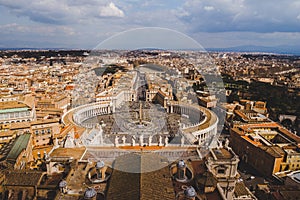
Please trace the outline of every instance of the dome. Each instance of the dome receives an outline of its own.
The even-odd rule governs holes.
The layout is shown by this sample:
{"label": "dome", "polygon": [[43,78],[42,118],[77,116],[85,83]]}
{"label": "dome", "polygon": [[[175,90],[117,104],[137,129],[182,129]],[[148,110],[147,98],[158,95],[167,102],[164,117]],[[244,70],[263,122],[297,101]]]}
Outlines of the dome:
{"label": "dome", "polygon": [[67,186],[67,182],[65,180],[61,180],[63,181],[59,182],[59,187],[62,188],[66,187]]}
{"label": "dome", "polygon": [[97,192],[92,188],[87,188],[84,194],[84,198],[86,199],[90,199],[96,196],[97,194]]}
{"label": "dome", "polygon": [[186,165],[184,161],[182,160],[180,160],[177,164],[178,169],[179,168],[183,168],[187,166]]}
{"label": "dome", "polygon": [[95,169],[100,169],[104,167],[105,165],[103,161],[99,161],[97,162],[95,167],[97,168]]}
{"label": "dome", "polygon": [[189,198],[191,198],[196,197],[196,193],[195,189],[191,186],[189,186],[189,188],[188,186],[184,192],[185,196]]}

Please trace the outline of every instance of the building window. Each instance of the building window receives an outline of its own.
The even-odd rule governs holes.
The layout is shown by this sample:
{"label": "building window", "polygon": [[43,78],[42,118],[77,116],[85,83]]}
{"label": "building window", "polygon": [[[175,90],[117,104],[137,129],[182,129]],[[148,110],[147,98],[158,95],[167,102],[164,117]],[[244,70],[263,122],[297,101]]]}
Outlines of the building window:
{"label": "building window", "polygon": [[225,169],[221,168],[220,167],[217,171],[218,174],[225,174]]}
{"label": "building window", "polygon": [[41,130],[41,133],[44,134],[46,132],[43,130]]}
{"label": "building window", "polygon": [[37,129],[35,132],[36,135],[39,135],[37,134],[39,133]]}
{"label": "building window", "polygon": [[50,133],[52,131],[49,129],[47,129],[47,133]]}

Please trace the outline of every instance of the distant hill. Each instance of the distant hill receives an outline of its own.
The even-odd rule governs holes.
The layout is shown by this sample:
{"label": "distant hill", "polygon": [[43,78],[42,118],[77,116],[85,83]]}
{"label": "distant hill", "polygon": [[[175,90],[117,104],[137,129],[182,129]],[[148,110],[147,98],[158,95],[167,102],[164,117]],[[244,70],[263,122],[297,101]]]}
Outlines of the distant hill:
{"label": "distant hill", "polygon": [[29,48],[23,47],[25,48],[0,48],[0,51],[4,51],[8,50],[13,51],[18,51],[25,50],[23,51],[28,50],[42,50],[40,51],[45,50],[59,50],[57,51],[62,50],[71,50],[73,49],[63,48],[33,48],[29,47],[31,48],[27,47]]}
{"label": "distant hill", "polygon": [[[206,51],[215,52],[235,52],[256,53],[264,53],[283,54],[287,54],[300,56],[300,46],[292,45],[285,45],[269,47],[265,46],[245,45],[243,46],[239,46],[224,48],[205,48]],[[76,49],[68,48],[36,48],[30,47],[26,48],[6,48],[0,47],[0,51],[3,50],[74,50]],[[139,49],[140,51],[143,50],[147,51],[147,50],[151,51],[152,50],[160,50],[162,49],[148,48],[142,48],[144,49]]]}
{"label": "distant hill", "polygon": [[300,55],[300,47],[295,45],[285,45],[269,47],[263,46],[247,45],[243,45],[245,46],[240,46],[225,48],[209,48],[205,49],[208,51],[227,52],[245,52],[249,53],[249,52],[268,53],[283,54]]}

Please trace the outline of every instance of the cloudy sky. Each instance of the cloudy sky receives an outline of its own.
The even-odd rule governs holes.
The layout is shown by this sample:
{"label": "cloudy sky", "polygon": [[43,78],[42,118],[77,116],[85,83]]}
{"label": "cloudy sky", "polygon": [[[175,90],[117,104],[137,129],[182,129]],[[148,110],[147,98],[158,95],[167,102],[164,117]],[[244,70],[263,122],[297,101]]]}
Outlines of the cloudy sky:
{"label": "cloudy sky", "polygon": [[166,28],[181,32],[194,39],[206,48],[218,48],[246,45],[272,46],[289,45],[300,45],[300,0],[185,0],[91,0],[87,1],[81,0],[0,0],[0,48],[15,47],[60,48],[93,48],[102,41],[118,33],[135,28],[150,27],[159,27]]}

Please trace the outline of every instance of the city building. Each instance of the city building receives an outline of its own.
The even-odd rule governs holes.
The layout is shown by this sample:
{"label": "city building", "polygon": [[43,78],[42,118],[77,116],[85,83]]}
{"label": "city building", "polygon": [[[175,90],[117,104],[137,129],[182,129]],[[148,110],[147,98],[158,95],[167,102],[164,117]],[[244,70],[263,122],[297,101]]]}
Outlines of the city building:
{"label": "city building", "polygon": [[203,97],[198,97],[199,101],[199,105],[203,106],[207,108],[215,108],[217,104],[217,100],[215,95],[209,95],[211,96]]}
{"label": "city building", "polygon": [[43,176],[46,173],[42,172],[32,171],[27,170],[25,171],[14,170],[10,170],[8,171],[7,171],[5,175],[6,175],[5,181],[3,185],[5,189],[5,191],[3,195],[3,199],[11,200],[22,199],[37,199],[38,190],[38,186],[41,184]]}
{"label": "city building", "polygon": [[294,171],[288,174],[287,175],[286,179],[285,180],[285,185],[294,186],[299,188],[300,190],[300,170],[296,170],[298,171]]}
{"label": "city building", "polygon": [[[201,149],[194,148],[189,150],[191,154],[182,159],[171,161],[162,155],[170,155],[171,150],[167,154],[147,151],[143,152],[133,149],[128,151],[122,155],[118,154],[118,147],[111,151],[111,148],[103,148],[101,156],[98,153],[97,160],[91,153],[82,148],[60,148],[56,149],[46,156],[47,170],[48,175],[68,173],[66,177],[60,183],[58,180],[59,190],[56,197],[72,198],[74,199],[87,198],[87,194],[79,191],[95,190],[91,192],[90,198],[116,199],[175,199],[180,200],[192,198],[196,200],[204,199],[239,200],[243,198],[249,200],[256,200],[252,193],[242,184],[238,184],[237,180],[239,176],[237,170],[239,160],[235,153],[226,145],[210,149],[210,153],[201,159]],[[113,169],[109,166],[112,159]],[[194,155],[193,151],[199,152]],[[88,181],[83,177],[88,177]]]}
{"label": "city building", "polygon": [[26,166],[26,164],[33,160],[32,155],[32,145],[31,134],[29,133],[25,134],[24,134],[17,137],[12,145],[12,146],[9,152],[6,157],[4,162],[7,162],[9,166],[10,166],[14,169],[24,169]]}
{"label": "city building", "polygon": [[263,175],[270,176],[277,172],[292,169],[290,170],[295,170],[299,169],[300,165],[299,160],[300,156],[299,151],[300,138],[292,133],[291,133],[285,129],[280,125],[274,122],[268,122],[264,123],[237,125],[230,129],[230,136],[231,145],[233,149],[239,156],[242,160],[254,168]]}
{"label": "city building", "polygon": [[[198,71],[194,66],[202,66],[207,60],[207,53],[192,51],[185,51],[180,55],[187,56],[196,63],[190,63],[176,52],[158,50],[118,51],[96,51],[95,55],[80,51],[14,51],[0,52],[4,55],[0,60],[0,199],[127,199],[226,200],[245,200],[256,199],[238,173],[239,160],[254,168],[264,177],[280,173],[288,174],[283,178],[277,178],[286,185],[258,184],[255,193],[260,199],[292,199],[299,195],[300,139],[296,135],[269,119],[266,102],[260,101],[240,100],[223,106],[226,113],[226,126],[230,132],[230,148],[227,141],[223,144],[217,140],[219,117],[208,108],[218,107],[217,93],[209,91],[205,85],[205,77],[199,73],[217,75],[220,70],[225,82],[228,99],[236,101],[240,98],[253,99],[248,89],[254,82],[257,86],[266,85],[288,88],[287,96],[280,94],[278,99],[291,95],[298,95],[299,77],[299,69],[293,69],[300,63],[296,59],[284,56],[268,55],[251,55],[236,53],[209,53],[216,62],[217,68],[208,66]],[[280,123],[291,119],[292,126],[297,126],[297,114],[279,114]],[[295,106],[291,102],[289,112],[293,113]],[[270,114],[278,114],[276,109],[270,109]],[[262,96],[264,101],[268,96]]]}
{"label": "city building", "polygon": [[16,101],[7,101],[5,102],[0,102],[0,124],[6,124],[10,123],[31,121],[35,120],[36,116],[35,108],[34,105],[29,105],[22,102]]}
{"label": "city building", "polygon": [[30,129],[33,134],[32,135],[33,145],[36,146],[48,145],[52,143],[53,143],[54,137],[55,139],[60,132],[61,128],[60,122],[59,124],[59,119],[48,119],[46,120],[42,120],[34,122],[31,122],[31,127]]}
{"label": "city building", "polygon": [[70,99],[67,95],[63,94],[59,94],[61,95],[55,95],[43,97],[38,100],[36,104],[36,108],[46,109],[49,108],[54,108],[61,109],[65,111],[67,110],[67,108],[70,104]]}
{"label": "city building", "polygon": [[236,154],[228,147],[226,148],[219,148],[213,149],[211,150],[206,164],[209,171],[216,177],[217,181],[217,186],[219,191],[221,190],[226,199],[231,200],[229,199],[234,199],[234,192],[238,174],[237,169],[239,161],[239,160]]}

